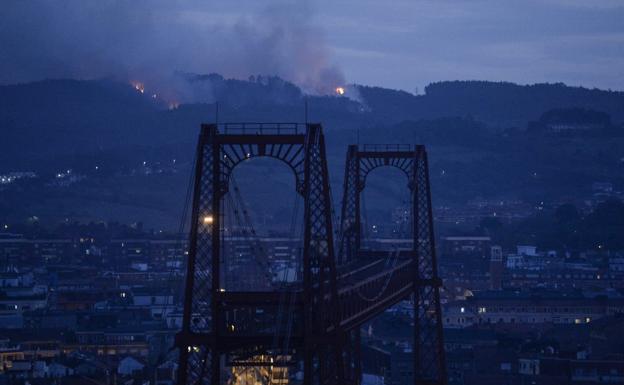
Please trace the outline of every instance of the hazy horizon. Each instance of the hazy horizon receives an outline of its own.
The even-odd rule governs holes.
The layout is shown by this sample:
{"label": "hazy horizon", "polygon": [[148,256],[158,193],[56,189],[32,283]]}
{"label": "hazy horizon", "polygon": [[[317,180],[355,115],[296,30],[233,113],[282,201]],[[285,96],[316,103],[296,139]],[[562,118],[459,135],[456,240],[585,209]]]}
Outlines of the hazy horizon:
{"label": "hazy horizon", "polygon": [[223,74],[227,78],[246,79],[250,74],[276,75],[293,82],[311,93],[329,93],[335,86],[351,83],[405,90],[411,93],[421,93],[426,85],[436,81],[455,80],[503,81],[520,84],[555,83],[601,89],[624,90],[624,7],[619,1],[605,0],[588,3],[576,0],[510,1],[397,1],[390,3],[367,1],[333,3],[325,0],[291,3],[272,1],[261,4],[249,1],[207,4],[194,0],[175,2],[67,1],[60,4],[49,0],[11,1],[3,4],[0,27],[0,84],[14,84],[49,78],[68,78],[87,79],[110,77],[120,80],[139,80],[165,88],[175,87],[174,71]]}

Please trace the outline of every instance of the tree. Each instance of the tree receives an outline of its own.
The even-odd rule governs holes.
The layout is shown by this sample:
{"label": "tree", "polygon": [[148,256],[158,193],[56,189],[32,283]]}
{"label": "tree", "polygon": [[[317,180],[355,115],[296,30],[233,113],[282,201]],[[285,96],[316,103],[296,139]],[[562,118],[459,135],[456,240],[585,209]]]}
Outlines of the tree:
{"label": "tree", "polygon": [[567,225],[577,223],[581,218],[579,213],[576,207],[572,204],[564,204],[556,208],[554,215],[556,223],[562,225]]}

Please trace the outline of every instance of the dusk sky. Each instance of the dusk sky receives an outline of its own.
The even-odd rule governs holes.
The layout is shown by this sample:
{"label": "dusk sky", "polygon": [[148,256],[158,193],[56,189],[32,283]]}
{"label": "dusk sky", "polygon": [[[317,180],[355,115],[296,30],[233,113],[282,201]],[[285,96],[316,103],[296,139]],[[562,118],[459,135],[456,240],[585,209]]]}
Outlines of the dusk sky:
{"label": "dusk sky", "polygon": [[624,3],[619,0],[534,0],[512,1],[488,0],[431,0],[389,1],[367,0],[287,2],[229,1],[179,1],[7,0],[0,15],[0,83],[14,83],[50,77],[95,78],[105,76],[133,79],[140,75],[157,83],[174,71],[206,73],[218,72],[228,76],[244,78],[251,74],[277,74],[311,90],[343,82],[385,86],[415,92],[433,81],[463,79],[506,81],[521,83],[554,82],[624,91]]}

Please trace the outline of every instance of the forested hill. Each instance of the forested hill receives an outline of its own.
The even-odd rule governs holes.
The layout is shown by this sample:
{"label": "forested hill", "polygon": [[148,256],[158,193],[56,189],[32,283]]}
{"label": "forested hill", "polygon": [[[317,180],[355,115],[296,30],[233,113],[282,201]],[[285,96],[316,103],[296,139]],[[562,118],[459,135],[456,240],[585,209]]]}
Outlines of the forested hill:
{"label": "forested hill", "polygon": [[[624,119],[624,93],[565,86],[561,84],[522,85],[476,81],[452,81],[435,83],[426,87],[424,95],[414,95],[404,91],[373,87],[353,85],[346,87],[346,96],[306,96],[293,84],[275,77],[251,77],[247,80],[226,79],[217,74],[188,76],[188,91],[211,96],[202,103],[176,104],[175,109],[168,109],[167,101],[153,98],[150,89],[140,93],[132,85],[103,80],[90,81],[54,80],[0,87],[0,171],[30,168],[48,164],[48,160],[80,154],[120,150],[124,147],[137,145],[151,147],[169,146],[173,143],[189,143],[195,140],[197,129],[201,123],[215,121],[215,102],[219,102],[219,121],[304,121],[304,105],[307,101],[310,121],[322,122],[327,132],[343,132],[344,139],[355,140],[355,131],[376,129],[386,133],[386,128],[407,121],[428,121],[444,118],[470,118],[494,129],[514,127],[524,129],[530,121],[534,121],[551,109],[580,107],[607,114],[615,126],[621,126]],[[385,141],[391,142],[396,139],[387,134]],[[466,132],[471,137],[476,132]]]}
{"label": "forested hill", "polygon": [[[373,87],[352,85],[347,87],[345,96],[306,96],[295,85],[275,77],[251,77],[247,80],[226,79],[216,74],[188,77],[188,91],[211,95],[200,103],[177,103],[172,110],[165,100],[152,97],[151,91],[137,92],[134,86],[105,80],[90,81],[56,80],[0,87],[0,170],[23,169],[46,163],[46,159],[75,154],[114,150],[124,146],[140,145],[151,147],[167,146],[175,142],[193,142],[200,123],[215,121],[215,102],[219,102],[219,120],[267,122],[304,120],[304,105],[307,100],[309,121],[322,122],[327,132],[342,132],[354,137],[357,130],[383,129],[407,121],[421,121],[460,117],[480,122],[494,130],[512,127],[526,129],[528,122],[538,120],[545,112],[559,108],[585,108],[607,116],[616,128],[624,123],[624,92],[593,90],[556,84],[521,85],[478,81],[454,81],[434,83],[426,87],[424,95],[414,95],[404,91]],[[386,141],[392,142],[395,138],[387,136]]]}
{"label": "forested hill", "polygon": [[545,111],[556,108],[580,107],[604,112],[610,115],[614,122],[619,123],[624,122],[624,92],[565,86],[561,83],[549,84],[521,85],[505,82],[471,81],[445,81],[430,84],[425,89],[425,94],[417,96],[404,92],[375,87],[359,87],[362,97],[373,111],[384,112],[389,120],[399,116],[409,119],[429,119],[450,116],[469,116],[493,126],[506,127],[526,127],[526,123],[537,118]]}
{"label": "forested hill", "polygon": [[[211,96],[202,103],[182,103],[171,106],[166,99],[154,98],[150,89],[105,80],[95,81],[57,80],[0,87],[0,175],[7,180],[31,172],[38,176],[0,185],[0,214],[18,221],[33,215],[51,220],[61,218],[139,220],[170,225],[178,223],[179,205],[183,201],[200,124],[216,121],[215,101],[219,101],[219,122],[303,122],[306,100],[309,121],[322,123],[325,131],[332,186],[341,186],[345,150],[350,143],[421,143],[427,146],[430,158],[433,191],[437,204],[456,206],[476,198],[517,199],[525,201],[560,200],[574,194],[578,200],[591,195],[593,182],[610,182],[616,190],[624,190],[622,171],[624,163],[624,93],[568,87],[561,84],[522,86],[506,83],[474,82],[443,82],[430,85],[423,96],[376,87],[346,85],[346,95],[305,96],[297,86],[274,77],[257,77],[246,80],[225,79],[217,74],[193,77],[189,90]],[[268,192],[253,204],[273,215],[289,197]],[[273,179],[274,168],[263,174],[252,167],[248,180],[254,186],[279,184],[281,180]],[[394,184],[384,183],[377,196],[394,194],[400,205],[403,180]],[[585,131],[555,133],[548,127],[579,127]],[[538,129],[526,130],[529,121]],[[288,174],[285,182],[293,182]]]}

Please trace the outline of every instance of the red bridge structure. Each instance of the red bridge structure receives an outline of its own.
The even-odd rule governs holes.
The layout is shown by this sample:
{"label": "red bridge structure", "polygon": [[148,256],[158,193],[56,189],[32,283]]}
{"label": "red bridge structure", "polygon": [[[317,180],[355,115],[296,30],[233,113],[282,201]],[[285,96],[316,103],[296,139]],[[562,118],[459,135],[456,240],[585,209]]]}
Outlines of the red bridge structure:
{"label": "red bridge structure", "polygon": [[[412,300],[414,307],[414,384],[446,384],[446,376],[439,294],[441,283],[437,271],[433,230],[427,156],[424,146],[394,145],[348,146],[339,232],[333,230],[332,207],[324,136],[320,124],[245,124],[202,125],[195,167],[190,240],[184,298],[183,326],[176,339],[180,354],[178,384],[360,384],[362,377],[360,339],[361,326],[401,300]],[[232,188],[234,167],[253,157],[271,157],[288,164],[295,176],[295,188],[303,203],[301,250],[295,279],[276,281],[273,264],[255,240],[255,230],[247,230],[253,256],[245,270],[257,277],[243,280],[228,265],[229,252],[223,247],[227,201],[231,204],[230,215],[247,220],[247,211],[242,204],[236,205],[238,187]],[[406,173],[411,199],[413,244],[411,250],[364,250],[361,245],[362,226],[360,208],[360,196],[366,184],[366,176],[377,167],[394,166]]]}

